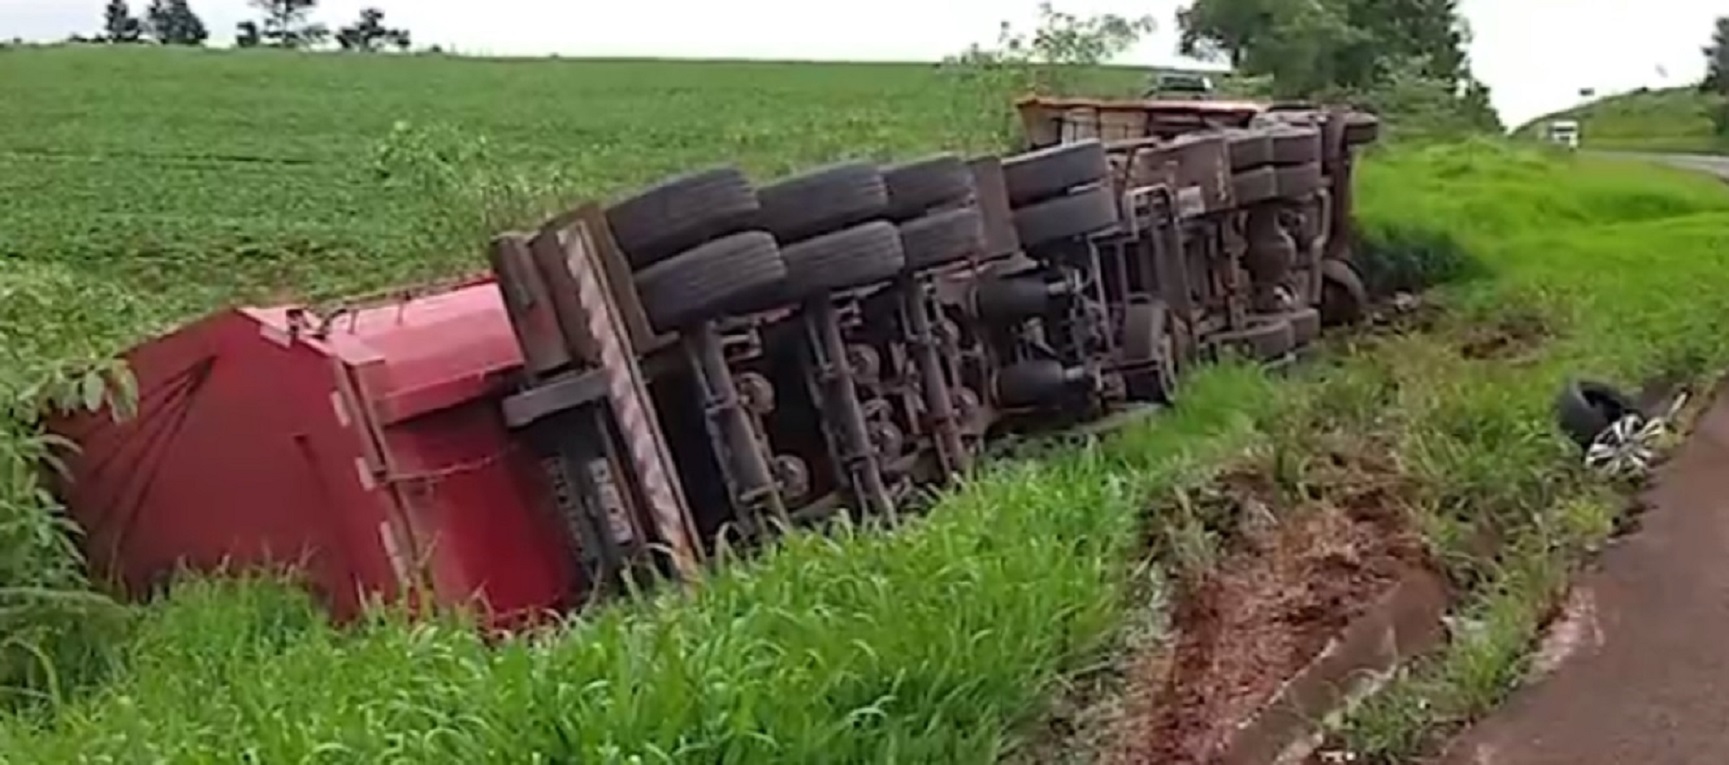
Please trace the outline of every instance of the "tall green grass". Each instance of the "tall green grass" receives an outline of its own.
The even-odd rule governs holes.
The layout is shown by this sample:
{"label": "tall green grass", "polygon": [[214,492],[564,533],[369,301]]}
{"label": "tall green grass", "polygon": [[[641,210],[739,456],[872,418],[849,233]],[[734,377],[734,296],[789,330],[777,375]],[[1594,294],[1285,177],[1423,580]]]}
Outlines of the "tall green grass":
{"label": "tall green grass", "polygon": [[598,610],[555,632],[490,648],[462,623],[405,624],[386,617],[351,634],[324,625],[305,602],[268,583],[189,582],[149,613],[124,651],[122,671],[99,692],[40,717],[0,724],[0,752],[17,762],[106,761],[216,762],[249,755],[253,761],[552,762],[984,762],[994,760],[1012,728],[1040,709],[1043,692],[1076,663],[1098,654],[1122,619],[1122,592],[1142,501],[1164,475],[1152,466],[1209,464],[1244,445],[1275,398],[1274,386],[1257,372],[1222,368],[1197,381],[1193,403],[1172,417],[1133,430],[1112,448],[1074,450],[1050,461],[1002,463],[945,497],[930,516],[895,534],[849,530],[828,536],[797,534],[764,556],[727,567],[691,592]]}
{"label": "tall green grass", "polygon": [[[1484,144],[1437,147],[1385,157],[1367,168],[1361,200],[1369,226],[1420,223],[1451,233],[1489,268],[1492,277],[1441,291],[1450,312],[1433,335],[1382,340],[1349,365],[1397,416],[1401,458],[1426,488],[1420,504],[1432,540],[1468,589],[1448,648],[1419,662],[1344,722],[1340,736],[1364,763],[1404,763],[1432,750],[1447,734],[1498,705],[1519,683],[1536,631],[1576,566],[1607,537],[1623,504],[1615,487],[1590,477],[1578,464],[1579,455],[1555,435],[1548,406],[1564,380],[1585,375],[1632,389],[1657,376],[1702,386],[1729,365],[1729,195],[1719,180],[1641,164]],[[1538,347],[1515,358],[1472,359],[1461,353],[1462,343],[1502,325],[1533,322],[1544,329]],[[1474,531],[1492,527],[1505,542],[1500,555],[1485,559],[1476,551]]]}

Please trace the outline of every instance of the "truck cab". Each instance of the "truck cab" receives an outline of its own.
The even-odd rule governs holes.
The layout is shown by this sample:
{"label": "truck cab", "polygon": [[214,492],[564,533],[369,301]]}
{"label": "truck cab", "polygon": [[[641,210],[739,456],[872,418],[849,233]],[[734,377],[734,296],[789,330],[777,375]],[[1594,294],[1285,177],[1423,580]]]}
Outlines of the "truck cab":
{"label": "truck cab", "polygon": [[1547,131],[1548,139],[1552,142],[1573,149],[1579,148],[1580,140],[1580,126],[1577,120],[1554,120],[1549,123]]}

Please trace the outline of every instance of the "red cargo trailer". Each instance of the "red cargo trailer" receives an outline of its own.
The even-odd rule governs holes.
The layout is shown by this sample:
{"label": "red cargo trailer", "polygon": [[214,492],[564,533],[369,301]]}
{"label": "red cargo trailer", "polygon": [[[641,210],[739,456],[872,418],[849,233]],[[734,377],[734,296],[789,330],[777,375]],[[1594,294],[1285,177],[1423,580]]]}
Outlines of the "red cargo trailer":
{"label": "red cargo trailer", "polygon": [[292,308],[243,308],[220,313],[136,348],[126,357],[139,381],[141,417],[118,424],[102,413],[55,424],[83,448],[68,460],[74,481],[60,492],[84,530],[91,563],[134,593],[149,589],[182,562],[193,567],[297,563],[339,616],[353,616],[367,594],[397,596],[421,571],[435,601],[451,604],[480,599],[505,621],[539,609],[561,608],[586,588],[535,459],[510,437],[497,404],[522,358],[495,284],[484,282],[319,319],[325,326],[307,326],[308,317]]}

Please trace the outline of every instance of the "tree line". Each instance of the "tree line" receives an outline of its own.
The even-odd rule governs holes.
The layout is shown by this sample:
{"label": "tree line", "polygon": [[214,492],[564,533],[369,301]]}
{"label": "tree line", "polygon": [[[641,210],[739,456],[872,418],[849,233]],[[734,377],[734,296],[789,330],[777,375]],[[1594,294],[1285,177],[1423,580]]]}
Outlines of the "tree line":
{"label": "tree line", "polygon": [[1490,89],[1471,70],[1467,49],[1472,37],[1469,26],[1459,9],[1459,0],[1199,0],[1177,14],[1182,54],[1229,64],[1238,75],[1263,80],[1274,98],[1354,101],[1378,111],[1429,116],[1440,129],[1499,130],[1501,126],[1492,105]]}
{"label": "tree line", "polygon": [[[389,48],[405,51],[413,44],[408,29],[386,26],[384,12],[376,7],[363,8],[355,22],[332,31],[327,25],[311,20],[318,0],[249,0],[249,4],[260,13],[260,19],[244,21],[236,26],[235,45],[242,48],[263,47],[298,49],[319,47],[332,40],[343,50],[377,52]],[[151,0],[141,16],[134,14],[127,0],[109,0],[104,7],[104,32],[93,38],[74,38],[79,41],[124,44],[151,42],[167,45],[202,46],[209,38],[209,31],[188,0]]]}
{"label": "tree line", "polygon": [[1706,74],[1700,86],[1701,91],[1715,98],[1717,102],[1711,115],[1719,138],[1729,139],[1729,16],[1716,18],[1711,43],[1703,50],[1707,63]]}

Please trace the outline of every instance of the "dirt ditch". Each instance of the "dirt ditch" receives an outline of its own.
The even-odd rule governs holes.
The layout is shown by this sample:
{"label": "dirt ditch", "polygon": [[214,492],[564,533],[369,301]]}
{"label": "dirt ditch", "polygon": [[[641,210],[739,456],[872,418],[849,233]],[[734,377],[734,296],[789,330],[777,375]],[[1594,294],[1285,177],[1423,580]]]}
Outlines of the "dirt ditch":
{"label": "dirt ditch", "polygon": [[1179,577],[1172,593],[1172,632],[1162,641],[1139,640],[1063,700],[1048,732],[1052,740],[1038,743],[1027,762],[1091,762],[1118,765],[1214,765],[1242,758],[1243,740],[1275,700],[1295,693],[1293,678],[1306,673],[1339,642],[1349,626],[1413,573],[1431,571],[1424,546],[1405,518],[1410,485],[1380,451],[1362,443],[1355,448],[1325,453],[1307,472],[1301,489],[1280,491],[1267,470],[1247,467],[1227,474],[1215,483],[1202,513],[1219,538],[1215,564]]}
{"label": "dirt ditch", "polygon": [[1460,355],[1466,359],[1476,361],[1514,362],[1532,357],[1554,335],[1553,330],[1541,315],[1530,312],[1516,311],[1491,322],[1469,326],[1459,348]]}

